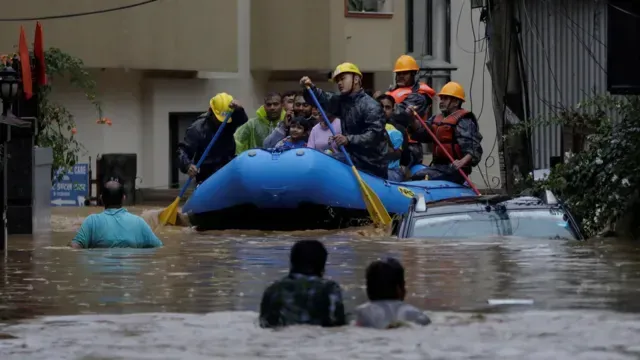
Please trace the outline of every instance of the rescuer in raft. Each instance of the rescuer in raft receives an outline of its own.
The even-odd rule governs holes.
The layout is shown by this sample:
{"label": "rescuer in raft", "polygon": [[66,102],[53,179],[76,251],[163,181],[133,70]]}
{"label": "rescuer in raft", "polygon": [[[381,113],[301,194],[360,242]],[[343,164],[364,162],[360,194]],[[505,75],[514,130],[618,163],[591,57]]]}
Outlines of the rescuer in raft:
{"label": "rescuer in raft", "polygon": [[[179,143],[177,152],[181,171],[193,178],[199,184],[228,163],[235,157],[236,145],[234,138],[234,134],[238,128],[246,123],[248,119],[246,112],[228,93],[220,93],[211,98],[209,103],[210,107],[207,112],[200,115],[187,129],[183,141]],[[230,119],[199,169],[195,165],[221,125],[229,111],[233,111]]]}
{"label": "rescuer in raft", "polygon": [[[440,146],[434,145],[433,160],[429,168],[417,172],[411,179],[418,180],[444,180],[464,184],[465,180],[457,169],[462,169],[467,175],[471,173],[472,168],[480,162],[483,152],[481,144],[482,138],[475,115],[471,112],[462,108],[462,105],[465,101],[465,93],[463,88],[460,84],[453,82],[448,82],[438,94],[440,114],[431,117],[426,123],[441,143],[445,149],[440,148]],[[435,143],[420,121],[414,117],[410,130],[412,137],[420,142],[429,143]],[[454,161],[452,164],[446,154],[445,150],[453,157]]]}
{"label": "rescuer in raft", "polygon": [[[406,110],[410,106],[425,120],[432,101],[432,99],[435,95],[435,91],[426,84],[416,81],[418,72],[420,68],[418,64],[414,58],[408,55],[401,55],[396,61],[393,71],[395,74],[395,86],[393,86],[385,93],[394,99],[396,104],[392,117],[394,123],[407,127],[413,122],[413,116],[411,112]],[[403,148],[402,155],[400,162],[402,166],[409,168],[414,165],[423,163],[423,154],[421,146],[414,139],[408,138],[408,145]]]}
{"label": "rescuer in raft", "polygon": [[[327,112],[335,115],[341,120],[342,134],[337,134],[333,139],[337,146],[344,145],[354,164],[357,168],[384,179],[387,179],[388,160],[386,159],[387,147],[384,113],[379,103],[370,96],[366,94],[362,88],[362,74],[356,65],[349,63],[343,63],[338,65],[332,75],[332,81],[338,84],[339,94],[327,92],[315,87],[309,77],[303,77],[299,83],[304,87],[310,87],[323,109]],[[314,103],[309,93],[306,89],[304,94],[306,102]],[[342,159],[341,153],[336,153],[336,158]]]}

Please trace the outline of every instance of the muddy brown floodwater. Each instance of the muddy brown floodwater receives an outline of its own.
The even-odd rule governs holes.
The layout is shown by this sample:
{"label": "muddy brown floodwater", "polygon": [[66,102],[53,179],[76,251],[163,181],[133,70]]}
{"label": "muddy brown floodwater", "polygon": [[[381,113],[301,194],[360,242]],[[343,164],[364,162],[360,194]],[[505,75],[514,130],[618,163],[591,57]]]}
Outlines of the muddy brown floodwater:
{"label": "muddy brown floodwater", "polygon": [[[230,232],[197,233],[187,228],[165,228],[158,232],[166,247],[152,250],[115,249],[79,251],[65,247],[86,215],[98,208],[56,208],[52,219],[53,233],[31,237],[10,237],[10,250],[0,268],[0,359],[266,359],[639,359],[640,353],[640,250],[637,244],[618,240],[595,240],[583,243],[548,240],[501,238],[466,241],[435,241],[405,240],[381,237],[368,229],[288,233]],[[342,284],[348,312],[365,300],[363,274],[367,263],[381,256],[397,256],[407,268],[408,302],[425,309],[435,322],[431,327],[380,331],[350,327],[331,329],[299,327],[276,331],[261,330],[255,323],[262,290],[272,281],[287,273],[289,248],[295,239],[316,238],[326,243],[330,253],[326,275]],[[529,305],[498,305],[493,301],[508,299],[531,300]]]}

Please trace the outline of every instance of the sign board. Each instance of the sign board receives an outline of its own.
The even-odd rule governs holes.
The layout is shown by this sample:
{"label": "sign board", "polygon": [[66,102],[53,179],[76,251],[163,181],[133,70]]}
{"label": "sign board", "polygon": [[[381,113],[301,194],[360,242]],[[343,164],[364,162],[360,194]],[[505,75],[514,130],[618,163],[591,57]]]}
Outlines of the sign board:
{"label": "sign board", "polygon": [[89,192],[89,164],[76,164],[59,179],[55,178],[53,184],[51,191],[51,206],[84,206],[85,199],[88,198]]}

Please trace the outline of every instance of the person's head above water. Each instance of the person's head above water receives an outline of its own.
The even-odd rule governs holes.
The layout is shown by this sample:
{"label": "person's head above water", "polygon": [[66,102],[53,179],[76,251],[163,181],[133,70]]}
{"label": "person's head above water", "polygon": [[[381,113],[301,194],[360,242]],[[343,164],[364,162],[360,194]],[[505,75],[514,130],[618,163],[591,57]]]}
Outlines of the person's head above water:
{"label": "person's head above water", "polygon": [[105,209],[112,208],[121,208],[125,198],[124,189],[123,185],[116,179],[112,178],[104,184],[101,195],[101,198]]}
{"label": "person's head above water", "polygon": [[406,295],[404,273],[404,269],[400,262],[392,258],[374,261],[366,269],[366,288],[367,295],[370,301],[387,300],[403,300]]}
{"label": "person's head above water", "polygon": [[290,272],[295,273],[312,276],[323,276],[328,255],[327,250],[321,242],[317,240],[302,240],[295,243],[291,249],[290,258]]}

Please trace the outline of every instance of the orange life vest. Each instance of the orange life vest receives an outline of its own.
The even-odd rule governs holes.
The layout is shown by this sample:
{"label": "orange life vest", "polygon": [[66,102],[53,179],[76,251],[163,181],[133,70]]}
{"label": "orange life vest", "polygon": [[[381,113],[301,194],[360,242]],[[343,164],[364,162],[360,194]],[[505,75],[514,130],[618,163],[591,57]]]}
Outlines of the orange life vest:
{"label": "orange life vest", "polygon": [[[413,86],[409,87],[399,87],[391,91],[387,91],[386,94],[392,96],[396,103],[400,103],[405,100],[407,96],[413,93]],[[417,92],[432,99],[435,95],[435,91],[427,85],[423,83],[419,83],[418,91]]]}
{"label": "orange life vest", "polygon": [[[460,109],[445,117],[441,114],[436,115],[431,125],[431,129],[437,138],[442,144],[445,149],[456,161],[463,157],[461,148],[457,142],[456,135],[456,127],[460,119],[470,112],[464,109]],[[440,146],[435,146],[433,157],[434,163],[449,163],[449,159],[446,154]]]}
{"label": "orange life vest", "polygon": [[[406,97],[414,92],[414,86],[409,87],[399,87],[391,91],[387,91],[385,95],[389,95],[394,98],[396,104],[400,103],[406,99]],[[435,92],[432,88],[427,85],[423,83],[419,83],[418,93],[431,98],[435,97]],[[408,140],[409,143],[417,143],[417,141],[413,140],[407,132]],[[427,112],[423,121],[427,119],[429,114]]]}

